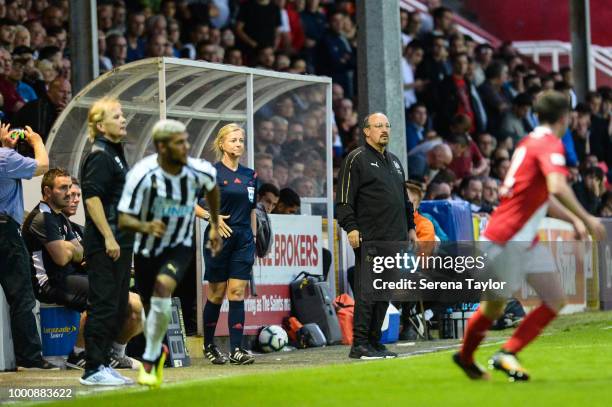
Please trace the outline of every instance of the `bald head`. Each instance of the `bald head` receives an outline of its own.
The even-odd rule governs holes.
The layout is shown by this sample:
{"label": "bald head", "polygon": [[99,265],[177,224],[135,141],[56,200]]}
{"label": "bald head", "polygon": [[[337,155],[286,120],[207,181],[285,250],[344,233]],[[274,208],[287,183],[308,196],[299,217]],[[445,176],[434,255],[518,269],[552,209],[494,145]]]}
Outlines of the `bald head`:
{"label": "bald head", "polygon": [[383,151],[388,144],[390,136],[390,124],[386,115],[382,113],[378,112],[369,115],[364,119],[363,126],[364,135],[367,143],[381,152]]}
{"label": "bald head", "polygon": [[431,169],[442,169],[449,165],[453,159],[452,150],[447,144],[444,143],[437,145],[428,152],[428,164]]}
{"label": "bald head", "polygon": [[60,111],[64,109],[72,97],[72,90],[70,82],[65,78],[60,76],[55,79],[50,83],[49,88],[47,95],[49,99]]}
{"label": "bald head", "polygon": [[368,114],[364,119],[362,123],[362,129],[366,129],[367,128],[371,125],[378,122],[376,120],[380,121],[381,119],[384,120],[388,121],[387,117],[384,113],[380,112],[373,112],[375,113]]}

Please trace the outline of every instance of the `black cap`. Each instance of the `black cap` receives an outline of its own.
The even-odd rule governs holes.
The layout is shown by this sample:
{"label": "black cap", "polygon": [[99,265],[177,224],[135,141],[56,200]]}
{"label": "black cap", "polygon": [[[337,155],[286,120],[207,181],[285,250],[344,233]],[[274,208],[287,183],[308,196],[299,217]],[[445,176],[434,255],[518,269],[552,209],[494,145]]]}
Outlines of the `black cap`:
{"label": "black cap", "polygon": [[17,56],[25,54],[34,54],[34,50],[32,48],[25,46],[19,46],[15,48],[14,49],[12,53],[13,56]]}

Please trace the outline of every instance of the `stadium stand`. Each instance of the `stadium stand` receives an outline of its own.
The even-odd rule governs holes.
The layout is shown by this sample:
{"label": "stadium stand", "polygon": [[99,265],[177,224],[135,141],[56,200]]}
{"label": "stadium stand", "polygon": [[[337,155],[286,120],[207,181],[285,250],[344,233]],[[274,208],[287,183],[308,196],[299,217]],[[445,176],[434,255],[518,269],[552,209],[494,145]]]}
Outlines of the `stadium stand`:
{"label": "stadium stand", "polygon": [[[506,43],[469,24],[445,7],[430,8],[437,2],[402,1],[400,12],[404,61],[402,67],[407,113],[415,102],[425,106],[425,124],[414,124],[412,115],[407,114],[408,146],[433,140],[447,142],[453,134],[450,124],[456,114],[467,115],[472,122],[467,132],[471,147],[464,154],[461,174],[456,174],[444,168],[435,176],[449,178],[456,188],[464,175],[495,176],[495,159],[475,154],[478,140],[485,131],[496,139],[499,155],[511,154],[522,130],[529,131],[538,124],[527,101],[540,91],[553,87],[568,93],[577,111],[565,141],[568,158],[578,154],[577,170],[588,164],[600,166],[609,180],[612,155],[610,141],[612,90],[605,87],[593,92],[587,105],[578,105],[572,88],[571,67],[556,72],[545,72]],[[334,81],[334,163],[337,168],[342,157],[359,145],[360,135],[356,111],[359,100],[356,90],[356,25],[355,2],[344,0],[244,0],[189,1],[185,0],[142,1],[102,0],[98,2],[98,32],[100,55],[100,73],[147,56],[164,56],[207,60],[301,74],[329,75]],[[18,0],[0,7],[0,69],[1,119],[22,123],[25,115],[18,112],[23,108],[36,112],[42,111],[53,119],[65,105],[66,94],[58,96],[52,82],[58,77],[69,77],[71,68],[69,50],[68,1]],[[324,129],[323,94],[314,91],[307,95],[292,95],[278,100],[260,112],[260,119],[273,119],[270,134],[257,132],[256,143],[260,152],[272,155],[273,161],[304,162],[305,157],[322,165],[326,152],[314,136]],[[313,176],[324,169],[315,169],[305,177],[314,188],[302,188],[317,195],[321,187]],[[270,179],[279,187],[293,186],[299,175],[280,180]],[[590,137],[589,159],[586,163],[585,134]],[[513,105],[520,102],[524,107],[519,118]],[[574,171],[576,182],[583,182],[579,171]]]}

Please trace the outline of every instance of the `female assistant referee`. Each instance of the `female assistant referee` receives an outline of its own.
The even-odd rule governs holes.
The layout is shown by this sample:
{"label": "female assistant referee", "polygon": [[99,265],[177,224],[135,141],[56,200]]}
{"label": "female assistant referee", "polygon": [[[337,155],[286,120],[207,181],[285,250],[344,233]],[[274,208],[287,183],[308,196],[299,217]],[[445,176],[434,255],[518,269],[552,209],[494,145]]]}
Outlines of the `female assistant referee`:
{"label": "female assistant referee", "polygon": [[[245,132],[239,125],[232,123],[226,125],[219,130],[214,142],[214,149],[219,160],[215,165],[217,172],[217,183],[221,193],[221,201],[219,221],[219,232],[223,239],[223,249],[216,257],[212,257],[206,241],[204,250],[205,264],[205,278],[208,282],[207,299],[203,314],[204,328],[204,355],[214,364],[224,364],[228,362],[237,365],[253,364],[255,358],[242,348],[243,327],[245,319],[244,300],[246,288],[250,277],[255,257],[256,217],[255,213],[257,184],[256,174],[253,169],[242,166],[239,162],[245,147]],[[215,331],[223,300],[226,294],[229,302],[228,324],[230,336],[230,349],[229,358],[217,348],[214,342]],[[210,214],[205,210],[198,207],[196,214],[206,220]]]}

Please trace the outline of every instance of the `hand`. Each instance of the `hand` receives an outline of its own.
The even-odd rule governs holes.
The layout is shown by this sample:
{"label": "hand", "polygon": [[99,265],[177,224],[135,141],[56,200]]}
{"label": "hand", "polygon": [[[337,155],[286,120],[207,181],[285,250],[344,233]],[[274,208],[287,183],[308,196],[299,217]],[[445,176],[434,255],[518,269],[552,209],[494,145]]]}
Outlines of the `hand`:
{"label": "hand", "polygon": [[425,81],[421,79],[418,79],[414,81],[414,87],[415,91],[420,92],[424,89],[426,85],[426,81]]}
{"label": "hand", "polygon": [[219,232],[222,238],[229,238],[233,232],[231,228],[225,223],[225,219],[229,219],[230,215],[219,215],[218,217],[218,221],[219,225],[218,226]]}
{"label": "hand", "polygon": [[0,123],[0,145],[5,147],[7,148],[14,149],[18,141],[18,137],[12,138],[10,135],[10,124],[8,123],[4,124]]}
{"label": "hand", "polygon": [[33,147],[37,144],[39,143],[44,144],[40,135],[32,130],[32,128],[28,126],[25,126],[25,139],[31,147]]}
{"label": "hand", "polygon": [[216,226],[211,226],[209,233],[209,238],[207,243],[207,247],[211,252],[212,256],[215,257],[221,251],[223,244],[222,239]]}
{"label": "hand", "polygon": [[573,223],[574,230],[575,232],[575,236],[576,240],[587,240],[588,238],[588,232],[587,228],[585,224],[582,220],[578,219],[576,219]]}
{"label": "hand", "polygon": [[105,243],[106,253],[113,261],[116,261],[120,256],[120,248],[117,242],[114,237],[110,237],[110,238],[105,239]]}
{"label": "hand", "polygon": [[348,236],[349,242],[352,248],[355,249],[359,247],[360,246],[361,236],[360,238],[360,233],[358,230],[354,230],[350,232],[349,231]]}
{"label": "hand", "polygon": [[591,215],[586,222],[586,226],[596,241],[605,241],[607,233],[605,228],[599,219]]}
{"label": "hand", "polygon": [[153,221],[146,223],[145,233],[150,234],[156,237],[157,238],[161,238],[164,234],[166,230],[166,225],[160,220],[153,220]]}
{"label": "hand", "polygon": [[416,232],[414,229],[410,229],[408,233],[408,240],[413,244],[415,244],[417,241],[417,237]]}

